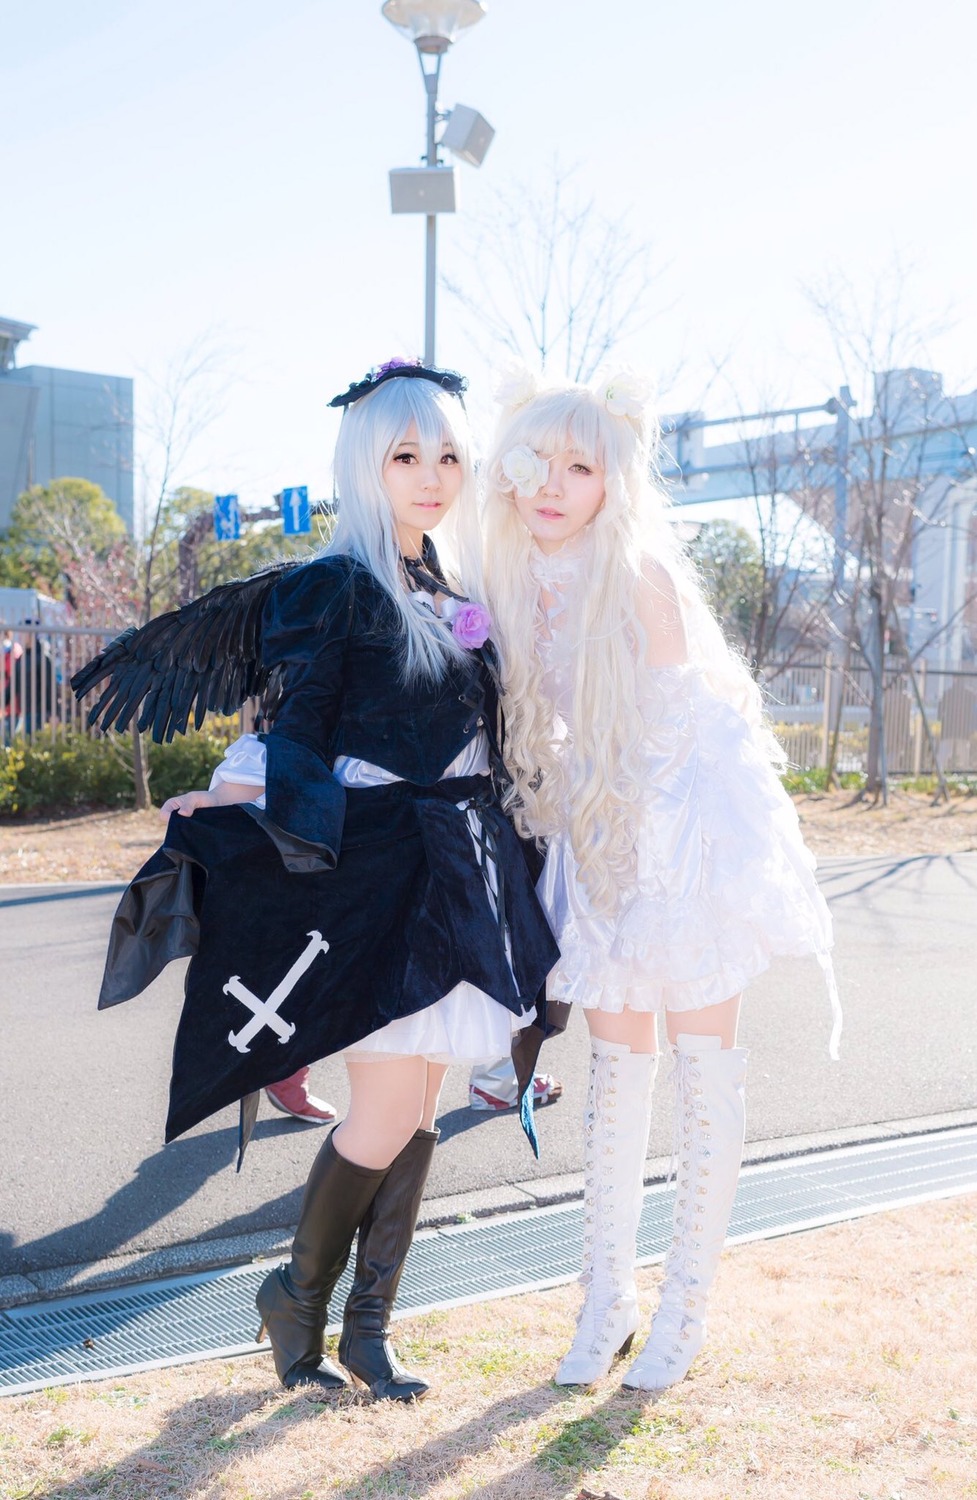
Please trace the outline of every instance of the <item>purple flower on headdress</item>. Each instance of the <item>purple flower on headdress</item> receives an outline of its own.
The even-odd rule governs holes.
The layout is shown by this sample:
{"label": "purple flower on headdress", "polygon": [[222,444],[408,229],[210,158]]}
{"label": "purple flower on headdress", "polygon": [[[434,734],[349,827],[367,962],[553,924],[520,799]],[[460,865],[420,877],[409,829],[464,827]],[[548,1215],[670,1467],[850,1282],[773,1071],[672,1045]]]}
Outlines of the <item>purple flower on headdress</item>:
{"label": "purple flower on headdress", "polygon": [[372,373],[375,380],[393,370],[407,367],[420,365],[420,361],[418,358],[410,359],[395,357],[377,366]]}
{"label": "purple flower on headdress", "polygon": [[451,624],[452,633],[457,642],[466,649],[476,649],[484,645],[491,632],[492,624],[491,616],[485,607],[477,603],[460,603],[453,617]]}

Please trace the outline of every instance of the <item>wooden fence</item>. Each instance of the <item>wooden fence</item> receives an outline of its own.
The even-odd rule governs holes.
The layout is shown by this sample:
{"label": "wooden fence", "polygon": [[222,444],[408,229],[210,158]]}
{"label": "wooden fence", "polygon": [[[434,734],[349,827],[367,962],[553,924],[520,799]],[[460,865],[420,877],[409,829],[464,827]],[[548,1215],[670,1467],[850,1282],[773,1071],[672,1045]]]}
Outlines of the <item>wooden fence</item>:
{"label": "wooden fence", "polygon": [[[846,670],[830,658],[802,663],[768,663],[761,678],[768,703],[768,711],[793,766],[806,770],[826,766],[831,738],[841,708],[837,771],[866,771],[871,697],[871,674],[865,665],[855,665]],[[919,663],[915,672],[942,771],[954,773],[977,773],[977,668],[936,671]],[[890,774],[919,775],[934,771],[932,758],[908,673],[900,663],[886,667],[884,709],[886,759]]]}

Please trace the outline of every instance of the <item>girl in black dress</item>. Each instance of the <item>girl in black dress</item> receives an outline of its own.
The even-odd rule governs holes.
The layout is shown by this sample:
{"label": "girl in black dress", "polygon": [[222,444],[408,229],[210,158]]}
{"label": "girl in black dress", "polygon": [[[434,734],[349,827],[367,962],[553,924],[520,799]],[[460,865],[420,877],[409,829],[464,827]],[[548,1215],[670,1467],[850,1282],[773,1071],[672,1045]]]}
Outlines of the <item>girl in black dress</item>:
{"label": "girl in black dress", "polygon": [[[427,1383],[399,1366],[387,1338],[388,1323],[436,1142],[437,1103],[447,1065],[495,1059],[538,1017],[533,1007],[558,952],[535,896],[527,854],[500,808],[493,775],[500,770],[490,620],[479,600],[477,521],[460,376],[392,362],[335,399],[345,407],[334,465],[340,502],[335,532],[323,555],[282,575],[265,603],[261,625],[262,662],[284,674],[270,732],[236,741],[207,791],[188,791],[164,804],[168,839],[122,900],[110,949],[103,1004],[135,994],[131,945],[150,942],[146,912],[157,879],[190,869],[183,891],[166,897],[165,954],[143,964],[149,976],[179,952],[194,952],[175,1053],[170,1137],[219,1107],[328,1053],[345,1052],[351,1106],[312,1164],[289,1264],[268,1274],[256,1301],[282,1383],[342,1387],[351,1375],[378,1395],[407,1401],[425,1395]],[[322,1356],[328,1301],[359,1231],[355,1279],[345,1311],[338,1366]],[[442,564],[427,534],[450,532]]]}

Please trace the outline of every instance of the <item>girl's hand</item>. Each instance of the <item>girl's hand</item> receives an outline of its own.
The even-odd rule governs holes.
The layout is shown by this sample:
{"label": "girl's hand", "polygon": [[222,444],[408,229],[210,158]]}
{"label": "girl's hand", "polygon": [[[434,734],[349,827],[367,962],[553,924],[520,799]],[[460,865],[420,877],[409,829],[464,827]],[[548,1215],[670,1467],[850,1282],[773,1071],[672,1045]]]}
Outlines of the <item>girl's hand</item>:
{"label": "girl's hand", "polygon": [[167,821],[173,812],[188,817],[192,815],[196,809],[203,807],[215,807],[220,805],[220,800],[214,792],[203,790],[195,790],[169,798],[162,806],[159,811],[159,815],[162,820]]}

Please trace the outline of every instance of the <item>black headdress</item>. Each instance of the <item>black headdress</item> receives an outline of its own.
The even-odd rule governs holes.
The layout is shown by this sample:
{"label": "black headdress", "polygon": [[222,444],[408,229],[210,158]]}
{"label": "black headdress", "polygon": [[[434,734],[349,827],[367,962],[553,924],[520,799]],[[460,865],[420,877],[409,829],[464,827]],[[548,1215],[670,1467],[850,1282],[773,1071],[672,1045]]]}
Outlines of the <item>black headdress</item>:
{"label": "black headdress", "polygon": [[362,380],[352,383],[346,392],[337,395],[328,403],[330,407],[348,407],[389,379],[406,377],[426,379],[449,393],[461,398],[467,389],[467,378],[454,371],[425,366],[421,362],[394,358],[374,368]]}

